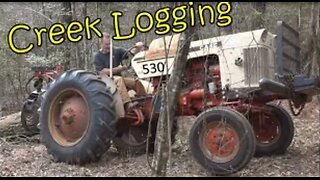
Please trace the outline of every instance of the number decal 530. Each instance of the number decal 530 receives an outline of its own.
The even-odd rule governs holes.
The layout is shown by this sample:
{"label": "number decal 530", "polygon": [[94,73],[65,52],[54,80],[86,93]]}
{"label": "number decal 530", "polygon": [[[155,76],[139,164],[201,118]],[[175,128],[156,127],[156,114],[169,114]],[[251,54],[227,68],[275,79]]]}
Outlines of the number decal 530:
{"label": "number decal 530", "polygon": [[157,63],[153,63],[143,64],[142,66],[143,70],[143,74],[146,74],[144,75],[151,73],[151,74],[158,73],[163,73],[165,69],[165,64],[163,62],[159,62]]}

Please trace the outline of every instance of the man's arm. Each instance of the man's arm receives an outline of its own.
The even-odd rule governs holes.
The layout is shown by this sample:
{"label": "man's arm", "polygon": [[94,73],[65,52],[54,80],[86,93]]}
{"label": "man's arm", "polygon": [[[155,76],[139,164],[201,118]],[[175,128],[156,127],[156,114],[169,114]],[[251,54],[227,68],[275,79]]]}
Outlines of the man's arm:
{"label": "man's arm", "polygon": [[[122,48],[117,49],[114,53],[116,58],[118,58],[117,60],[121,62],[123,60],[121,59],[124,54],[125,54],[126,50]],[[122,66],[121,64],[116,67],[112,68],[112,73],[115,74],[119,74],[123,71],[128,69],[128,67],[124,66]],[[110,73],[110,69],[109,68],[105,68],[101,70],[101,72],[107,74],[109,77]],[[119,52],[121,56],[120,57],[115,54],[118,54]],[[125,56],[124,58],[126,58]]]}
{"label": "man's arm", "polygon": [[[110,74],[110,69],[108,68],[104,68],[103,64],[99,58],[97,54],[94,57],[94,59],[93,63],[95,67],[95,69],[100,75],[101,73],[109,76]],[[123,71],[127,69],[127,67],[123,66],[118,66],[112,69],[114,75],[115,74],[119,74]]]}
{"label": "man's arm", "polygon": [[[120,65],[114,68],[112,68],[113,75],[114,74],[119,74],[123,71],[127,69],[127,67],[126,66],[122,66]],[[109,76],[110,74],[110,69],[108,68],[104,68],[100,71],[98,72],[101,73],[105,74]]]}

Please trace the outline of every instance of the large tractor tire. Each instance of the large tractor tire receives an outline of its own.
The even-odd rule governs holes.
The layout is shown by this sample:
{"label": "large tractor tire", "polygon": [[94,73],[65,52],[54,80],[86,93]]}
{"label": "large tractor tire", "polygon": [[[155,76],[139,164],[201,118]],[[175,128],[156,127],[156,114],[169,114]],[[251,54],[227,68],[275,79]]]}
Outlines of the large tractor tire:
{"label": "large tractor tire", "polygon": [[195,123],[191,129],[189,137],[191,150],[194,159],[205,169],[209,172],[215,175],[221,175],[221,176],[235,173],[243,169],[250,161],[254,154],[256,146],[256,142],[252,127],[247,119],[240,113],[230,108],[224,107],[216,107],[201,113],[196,119]]}
{"label": "large tractor tire", "polygon": [[254,130],[256,138],[257,144],[255,155],[255,157],[268,156],[276,154],[284,154],[291,143],[293,139],[294,135],[294,124],[292,119],[289,113],[285,109],[278,105],[269,103],[271,104],[266,104],[266,108],[269,108],[272,112],[268,115],[263,115],[264,119],[259,121],[259,117],[255,116],[249,118]]}
{"label": "large tractor tire", "polygon": [[86,163],[98,161],[103,154],[107,151],[110,146],[110,141],[116,134],[116,120],[113,98],[105,83],[98,79],[98,77],[93,73],[81,70],[72,70],[62,73],[49,88],[46,93],[44,100],[41,107],[40,120],[40,132],[43,142],[46,147],[49,154],[51,154],[56,162],[65,162],[71,164],[77,164],[81,165]]}
{"label": "large tractor tire", "polygon": [[26,131],[27,132],[33,134],[38,134],[40,131],[38,127],[39,119],[39,114],[38,109],[39,109],[41,105],[40,98],[37,98],[39,97],[35,95],[33,96],[28,98],[27,101],[24,102],[23,107],[21,113],[21,120],[22,126]]}
{"label": "large tractor tire", "polygon": [[[149,121],[145,121],[141,126],[130,126],[128,130],[122,133],[118,134],[118,136],[117,137],[113,139],[113,143],[117,150],[120,154],[125,155],[135,156],[143,154],[147,152],[147,146],[148,148],[148,153],[153,153],[154,151],[155,139],[156,139],[157,119],[153,119],[151,123],[150,133],[149,140],[148,137],[148,133]],[[174,144],[176,135],[178,131],[178,126],[177,121],[178,120],[174,119],[171,131],[171,144]]]}

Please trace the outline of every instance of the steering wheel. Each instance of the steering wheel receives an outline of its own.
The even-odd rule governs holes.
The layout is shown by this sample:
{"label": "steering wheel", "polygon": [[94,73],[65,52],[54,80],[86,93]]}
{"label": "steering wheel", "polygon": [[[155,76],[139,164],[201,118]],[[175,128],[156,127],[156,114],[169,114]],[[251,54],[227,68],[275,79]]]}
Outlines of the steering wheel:
{"label": "steering wheel", "polygon": [[[125,65],[129,67],[130,69],[131,65],[131,60],[134,56],[135,54],[130,51],[136,47],[134,46],[133,46],[128,49],[127,50],[123,55],[121,58],[121,63],[119,63],[123,66]],[[128,55],[129,54],[132,56],[131,59]],[[128,56],[128,58],[126,58],[124,57]]]}
{"label": "steering wheel", "polygon": [[[130,69],[131,65],[131,59],[136,55],[130,51],[136,47],[134,46],[133,46],[128,49],[127,50],[121,58],[121,62],[119,63],[123,66],[125,65],[129,67]],[[132,57],[132,58],[127,57],[125,61],[125,58],[129,53]],[[148,46],[147,45],[143,45],[145,49],[148,49]]]}

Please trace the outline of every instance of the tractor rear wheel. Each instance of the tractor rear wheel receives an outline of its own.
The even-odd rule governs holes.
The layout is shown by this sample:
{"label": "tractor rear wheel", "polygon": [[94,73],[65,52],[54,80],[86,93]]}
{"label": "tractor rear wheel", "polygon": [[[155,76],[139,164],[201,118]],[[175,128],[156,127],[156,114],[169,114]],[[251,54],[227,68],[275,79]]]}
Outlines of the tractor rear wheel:
{"label": "tractor rear wheel", "polygon": [[292,141],[294,136],[294,126],[293,121],[289,113],[285,109],[278,105],[269,103],[271,104],[266,104],[266,108],[270,109],[272,113],[268,114],[262,115],[263,119],[259,118],[259,114],[256,113],[251,117],[249,119],[253,127],[255,133],[257,144],[255,155],[255,157],[267,156],[275,154],[281,154],[285,153]]}
{"label": "tractor rear wheel", "polygon": [[40,134],[43,142],[46,147],[49,154],[51,154],[56,162],[65,162],[71,164],[83,164],[99,160],[102,155],[110,146],[110,141],[116,134],[115,126],[116,120],[113,98],[105,83],[98,79],[98,77],[93,73],[81,70],[70,70],[60,75],[50,87],[47,91],[41,108],[40,119]]}
{"label": "tractor rear wheel", "polygon": [[[148,153],[153,153],[154,151],[154,147],[156,136],[157,123],[157,119],[153,119],[151,123],[150,134],[149,139],[148,138],[148,133],[149,121],[145,121],[142,125],[138,126],[129,126],[124,132],[120,133],[119,133],[117,137],[113,139],[113,143],[119,153],[123,155],[130,155],[132,156],[139,155],[143,154],[147,152],[147,142],[148,144]],[[177,121],[178,120],[174,119],[172,128],[171,133],[171,144],[174,144],[176,135],[178,130],[178,126]],[[148,143],[147,140],[148,140],[150,141]]]}
{"label": "tractor rear wheel", "polygon": [[250,161],[254,154],[256,146],[253,130],[247,119],[240,113],[232,109],[225,107],[216,107],[211,109],[210,109],[203,112],[198,116],[190,132],[189,138],[190,142],[191,150],[193,157],[200,165],[208,171],[216,175],[228,175],[239,171],[245,167]]}

